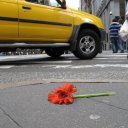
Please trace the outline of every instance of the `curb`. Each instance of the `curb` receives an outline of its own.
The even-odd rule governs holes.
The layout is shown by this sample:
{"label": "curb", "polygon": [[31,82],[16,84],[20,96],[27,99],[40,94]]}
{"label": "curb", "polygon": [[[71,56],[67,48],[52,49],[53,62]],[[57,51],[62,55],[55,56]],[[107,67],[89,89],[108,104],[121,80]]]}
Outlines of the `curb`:
{"label": "curb", "polygon": [[72,79],[65,79],[67,80],[61,79],[44,79],[42,80],[35,80],[27,81],[12,83],[0,84],[0,89],[13,88],[14,87],[27,86],[40,84],[55,83],[64,83],[68,82],[73,83],[128,83],[128,80],[89,80],[75,79],[76,80]]}

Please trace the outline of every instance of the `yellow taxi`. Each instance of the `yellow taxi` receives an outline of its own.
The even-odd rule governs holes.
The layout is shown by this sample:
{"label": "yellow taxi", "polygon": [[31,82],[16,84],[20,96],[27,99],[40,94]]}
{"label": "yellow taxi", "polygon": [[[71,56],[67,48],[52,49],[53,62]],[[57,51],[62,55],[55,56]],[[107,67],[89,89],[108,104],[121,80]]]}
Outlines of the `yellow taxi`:
{"label": "yellow taxi", "polygon": [[59,57],[63,54],[65,50],[69,50],[77,57],[81,59],[90,59],[96,56],[101,50],[101,43],[104,39],[105,35],[104,27],[101,19],[95,16],[88,13],[72,9],[66,6],[66,0],[0,0],[0,51],[14,50],[17,48],[37,48],[44,49],[47,54],[52,57]]}

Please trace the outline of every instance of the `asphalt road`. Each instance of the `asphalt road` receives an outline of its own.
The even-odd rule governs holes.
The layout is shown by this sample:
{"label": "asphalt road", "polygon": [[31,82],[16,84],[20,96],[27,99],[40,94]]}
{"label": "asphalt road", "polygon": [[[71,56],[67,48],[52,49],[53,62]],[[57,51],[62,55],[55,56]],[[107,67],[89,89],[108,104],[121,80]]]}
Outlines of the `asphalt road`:
{"label": "asphalt road", "polygon": [[[8,62],[3,60],[3,64],[1,60],[0,69],[0,84],[15,83],[19,82],[40,81],[45,80],[50,82],[54,82],[58,81],[62,82],[66,80],[71,81],[76,81],[80,82],[82,81],[84,82],[89,81],[96,82],[101,82],[128,81],[128,66],[127,53],[121,53],[113,54],[110,50],[108,53],[108,51],[101,54],[100,54],[95,58],[91,60],[80,60],[76,58],[71,54],[67,54],[56,60],[54,60],[49,57],[45,55],[38,55],[37,58],[35,56],[32,61],[32,56],[18,56],[13,59],[13,62],[12,60]],[[14,61],[14,60],[18,58],[18,60],[19,61]],[[25,58],[26,60],[23,59]]]}

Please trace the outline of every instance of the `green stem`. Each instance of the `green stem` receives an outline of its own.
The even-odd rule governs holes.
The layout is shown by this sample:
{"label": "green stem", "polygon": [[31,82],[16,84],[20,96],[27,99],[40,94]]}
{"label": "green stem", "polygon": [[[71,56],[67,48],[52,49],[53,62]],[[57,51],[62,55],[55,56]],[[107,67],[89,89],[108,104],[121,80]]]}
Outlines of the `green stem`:
{"label": "green stem", "polygon": [[75,98],[87,98],[94,97],[107,96],[115,95],[117,93],[113,92],[105,92],[107,93],[103,93],[91,94],[85,94],[72,96]]}

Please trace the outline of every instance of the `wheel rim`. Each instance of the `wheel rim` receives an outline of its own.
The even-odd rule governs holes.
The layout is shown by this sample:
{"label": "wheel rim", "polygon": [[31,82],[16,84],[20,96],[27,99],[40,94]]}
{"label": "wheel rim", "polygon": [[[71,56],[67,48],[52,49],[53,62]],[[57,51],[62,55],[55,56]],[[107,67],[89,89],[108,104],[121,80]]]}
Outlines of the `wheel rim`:
{"label": "wheel rim", "polygon": [[80,49],[83,53],[88,54],[92,53],[95,49],[95,41],[93,37],[89,36],[85,36],[80,39],[80,44],[79,42]]}

